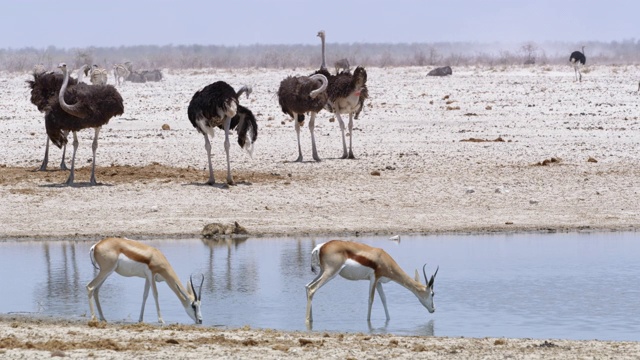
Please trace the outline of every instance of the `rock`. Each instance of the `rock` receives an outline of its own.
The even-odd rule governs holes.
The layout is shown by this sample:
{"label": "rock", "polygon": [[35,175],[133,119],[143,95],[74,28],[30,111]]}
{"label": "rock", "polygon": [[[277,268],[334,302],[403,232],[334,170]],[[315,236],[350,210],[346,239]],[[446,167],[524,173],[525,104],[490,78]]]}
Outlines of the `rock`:
{"label": "rock", "polygon": [[227,225],[219,223],[212,223],[205,225],[202,231],[201,230],[201,235],[208,238],[213,237],[224,235],[241,234],[248,234],[247,230],[243,227],[238,224],[239,223],[235,221],[233,225]]}
{"label": "rock", "polygon": [[432,70],[426,75],[430,76],[443,76],[452,75],[452,70],[450,66],[443,66],[445,67],[440,67]]}
{"label": "rock", "polygon": [[165,123],[165,124],[162,125],[162,130],[170,130],[170,125]]}
{"label": "rock", "polygon": [[598,162],[595,158],[591,157],[589,157],[587,161],[592,163],[596,163]]}

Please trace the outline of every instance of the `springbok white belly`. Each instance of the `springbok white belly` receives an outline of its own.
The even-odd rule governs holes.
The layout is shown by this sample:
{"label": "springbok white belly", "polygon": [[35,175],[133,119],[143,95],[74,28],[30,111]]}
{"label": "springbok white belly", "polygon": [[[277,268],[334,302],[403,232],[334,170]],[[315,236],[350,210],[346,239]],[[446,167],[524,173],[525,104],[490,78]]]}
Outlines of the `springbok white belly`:
{"label": "springbok white belly", "polygon": [[127,277],[131,277],[135,276],[138,277],[147,278],[147,274],[151,274],[147,264],[135,261],[130,259],[121,253],[118,258],[118,262],[117,266],[115,270],[119,275]]}
{"label": "springbok white belly", "polygon": [[367,280],[374,276],[374,271],[371,267],[364,266],[354,260],[348,259],[345,263],[343,268],[340,270],[339,274],[343,277],[350,280]]}

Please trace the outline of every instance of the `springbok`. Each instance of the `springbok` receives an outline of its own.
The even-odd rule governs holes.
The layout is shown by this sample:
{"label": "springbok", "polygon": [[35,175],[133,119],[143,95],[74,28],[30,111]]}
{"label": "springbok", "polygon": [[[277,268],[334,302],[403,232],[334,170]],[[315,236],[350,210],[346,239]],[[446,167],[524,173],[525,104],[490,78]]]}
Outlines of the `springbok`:
{"label": "springbok", "polygon": [[150,286],[152,288],[158,315],[158,322],[164,324],[159,306],[156,282],[165,281],[181,302],[189,316],[198,324],[202,324],[201,305],[201,296],[203,277],[200,285],[200,289],[197,295],[191,277],[186,288],[181,283],[172,267],[164,255],[158,249],[134,240],[123,238],[105,238],[91,247],[90,252],[90,257],[93,264],[100,272],[87,286],[92,321],[96,320],[92,298],[94,297],[100,320],[105,321],[99,300],[99,291],[106,278],[114,272],[126,277],[135,276],[145,278],[145,285],[141,310],[139,318],[139,322],[143,321],[144,310]]}
{"label": "springbok", "polygon": [[381,249],[372,247],[361,243],[337,240],[333,240],[317,245],[312,252],[312,272],[319,266],[320,272],[318,276],[306,286],[307,296],[306,323],[312,323],[312,298],[317,290],[338,274],[349,280],[370,280],[367,322],[370,321],[374,294],[377,289],[383,304],[387,322],[390,318],[382,285],[391,280],[410,290],[427,309],[432,314],[435,310],[433,299],[435,294],[433,290],[434,280],[439,268],[435,272],[428,282],[425,269],[426,263],[423,267],[423,272],[427,285],[420,283],[418,271],[415,271],[415,280],[405,273],[388,253]]}

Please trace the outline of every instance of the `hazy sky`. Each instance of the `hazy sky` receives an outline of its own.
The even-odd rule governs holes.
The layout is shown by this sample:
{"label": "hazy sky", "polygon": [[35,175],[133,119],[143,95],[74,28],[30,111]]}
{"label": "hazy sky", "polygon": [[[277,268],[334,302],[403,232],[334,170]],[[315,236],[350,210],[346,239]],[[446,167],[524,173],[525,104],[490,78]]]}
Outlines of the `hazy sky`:
{"label": "hazy sky", "polygon": [[575,0],[443,0],[436,1],[418,0],[327,0],[317,1],[295,0],[186,0],[180,1],[158,0],[111,0],[98,2],[89,0],[0,0],[0,48],[46,47],[52,45],[59,48],[98,46],[161,45],[192,45],[315,44],[319,41],[314,35],[321,29],[327,30],[327,42],[346,43],[363,42],[378,43],[459,41],[517,43],[528,41],[544,42],[549,41],[619,41],[640,38],[640,0],[579,1]]}

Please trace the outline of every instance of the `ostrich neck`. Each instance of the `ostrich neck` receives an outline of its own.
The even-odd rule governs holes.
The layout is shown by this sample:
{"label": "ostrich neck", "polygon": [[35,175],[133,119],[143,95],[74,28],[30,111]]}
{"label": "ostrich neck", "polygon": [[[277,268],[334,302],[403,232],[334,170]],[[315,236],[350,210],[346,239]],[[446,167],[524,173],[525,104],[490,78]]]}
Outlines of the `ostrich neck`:
{"label": "ostrich neck", "polygon": [[69,79],[69,75],[66,69],[63,69],[63,75],[64,79],[60,90],[59,97],[59,102],[62,109],[69,114],[77,117],[84,118],[85,114],[79,110],[77,104],[69,105],[65,102],[64,97],[68,85]]}
{"label": "ostrich neck", "polygon": [[327,69],[326,66],[325,49],[325,40],[324,36],[321,37],[322,45],[322,61],[321,68],[322,70],[326,70]]}

